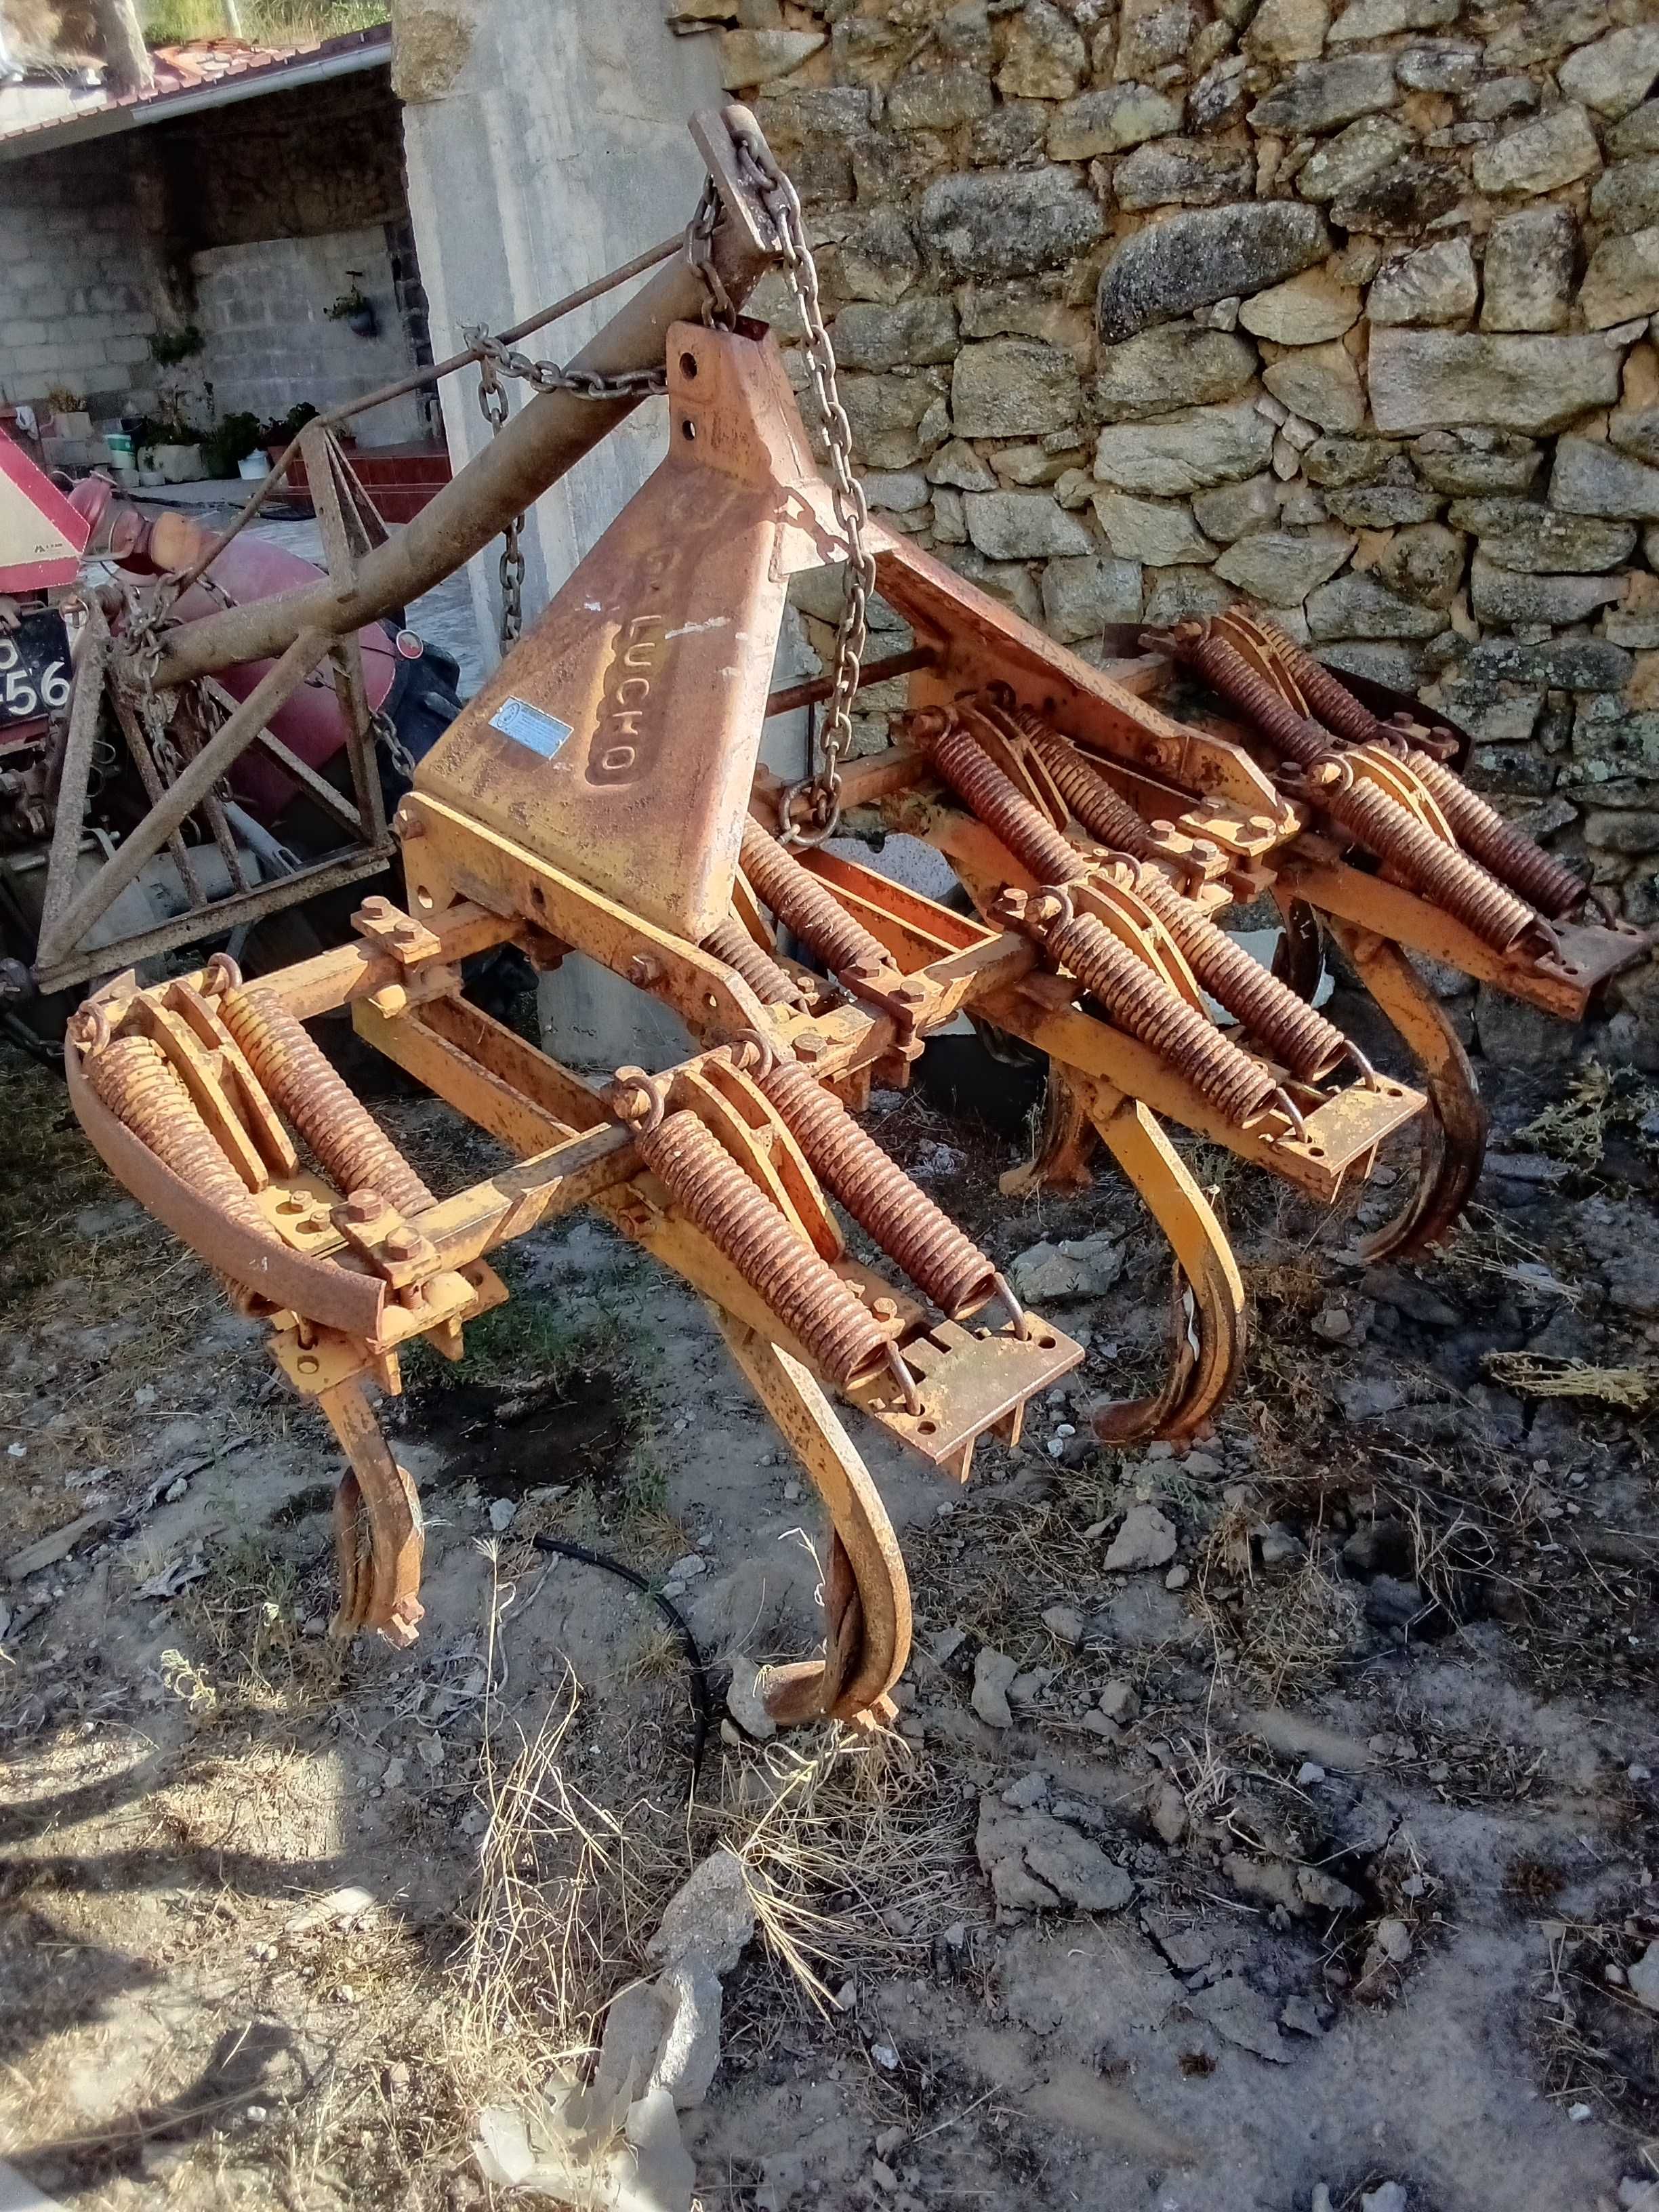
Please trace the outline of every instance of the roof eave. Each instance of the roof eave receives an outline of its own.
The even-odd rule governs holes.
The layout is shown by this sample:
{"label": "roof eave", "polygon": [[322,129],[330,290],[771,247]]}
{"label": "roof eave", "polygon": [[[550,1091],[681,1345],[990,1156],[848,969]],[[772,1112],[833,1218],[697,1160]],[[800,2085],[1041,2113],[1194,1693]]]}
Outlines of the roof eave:
{"label": "roof eave", "polygon": [[27,157],[273,93],[291,90],[390,64],[390,33],[338,52],[314,54],[224,77],[210,83],[143,100],[117,103],[0,137],[0,162]]}

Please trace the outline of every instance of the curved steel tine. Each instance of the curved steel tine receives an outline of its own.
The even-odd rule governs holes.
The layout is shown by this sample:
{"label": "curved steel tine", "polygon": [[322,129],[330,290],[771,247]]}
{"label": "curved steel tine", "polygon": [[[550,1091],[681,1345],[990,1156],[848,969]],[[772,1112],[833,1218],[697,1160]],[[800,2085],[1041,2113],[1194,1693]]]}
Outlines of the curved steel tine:
{"label": "curved steel tine", "polygon": [[1311,906],[1274,886],[1273,897],[1281,916],[1282,933],[1272,965],[1272,973],[1304,1001],[1311,1005],[1324,971],[1319,918]]}
{"label": "curved steel tine", "polygon": [[394,1459],[360,1379],[352,1378],[319,1392],[317,1400],[349,1462],[335,1495],[335,1534],[341,1601],[330,1632],[345,1638],[368,1627],[399,1647],[413,1644],[423,1611],[418,1598],[425,1530],[417,1493],[410,1475]]}
{"label": "curved steel tine", "polygon": [[893,1710],[886,1694],[908,1662],[912,1602],[899,1543],[878,1492],[825,1394],[801,1361],[718,1307],[714,1315],[727,1346],[765,1408],[808,1474],[830,1516],[832,1539],[824,1571],[825,1649],[823,1658],[764,1669],[762,1686],[769,1714],[781,1727],[826,1717],[846,1722],[890,1719]]}
{"label": "curved steel tine", "polygon": [[1431,1111],[1423,1121],[1420,1169],[1405,1207],[1361,1247],[1368,1261],[1404,1258],[1426,1250],[1449,1236],[1473,1194],[1482,1169],[1489,1121],[1471,1062],[1443,1006],[1425,985],[1398,945],[1327,916],[1325,920],[1370,995],[1414,1058]]}
{"label": "curved steel tine", "polygon": [[998,1188],[1005,1196],[1021,1197],[1040,1188],[1082,1189],[1093,1181],[1088,1163],[1096,1148],[1097,1134],[1081,1097],[1060,1066],[1050,1060],[1042,1114],[1030,1159],[1001,1174]]}
{"label": "curved steel tine", "polygon": [[1229,1243],[1209,1204],[1158,1121],[1144,1105],[1068,1070],[1068,1079],[1082,1088],[1093,1123],[1164,1234],[1175,1255],[1174,1346],[1170,1375],[1158,1392],[1143,1400],[1102,1403],[1091,1416],[1096,1435],[1115,1443],[1190,1437],[1203,1430],[1238,1377],[1246,1346],[1244,1290]]}

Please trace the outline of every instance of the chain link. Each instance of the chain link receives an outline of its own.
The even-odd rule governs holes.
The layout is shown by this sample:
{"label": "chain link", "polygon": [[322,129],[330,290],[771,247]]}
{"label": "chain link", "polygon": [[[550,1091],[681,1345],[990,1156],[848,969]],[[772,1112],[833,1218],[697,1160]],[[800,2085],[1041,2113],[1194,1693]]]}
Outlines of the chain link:
{"label": "chain link", "polygon": [[[467,326],[462,331],[468,346],[481,355],[478,404],[494,437],[499,435],[508,418],[508,402],[502,379],[508,376],[526,382],[540,392],[565,392],[593,401],[637,400],[666,392],[665,367],[610,374],[597,371],[569,368],[536,359],[508,347],[482,326]],[[504,527],[498,572],[502,602],[498,639],[505,653],[523,632],[522,590],[527,567],[520,543],[526,516],[520,512]]]}
{"label": "chain link", "polygon": [[684,253],[688,264],[703,284],[705,296],[701,316],[706,326],[731,329],[737,320],[737,312],[713,258],[713,239],[722,213],[721,200],[713,179],[705,179],[704,188],[685,233]]}
{"label": "chain link", "polygon": [[[520,543],[525,516],[522,511],[509,520],[502,532],[502,549],[498,565],[501,601],[498,635],[501,650],[505,655],[522,631],[522,585],[526,568]],[[477,397],[481,412],[489,424],[492,439],[499,435],[508,418],[508,403],[496,355],[506,353],[480,328],[463,331],[470,344],[483,349]]]}
{"label": "chain link", "polygon": [[382,707],[371,710],[369,720],[369,732],[374,739],[381,747],[394,773],[412,785],[416,766],[416,759],[399,736],[392,721]]}
{"label": "chain link", "polygon": [[[836,363],[821,307],[816,264],[805,234],[800,200],[758,131],[735,134],[738,161],[772,221],[778,248],[806,331],[805,357],[825,439],[832,503],[849,552],[844,572],[844,599],[836,640],[833,688],[820,740],[820,763],[816,774],[786,793],[782,811],[783,842],[798,845],[822,843],[835,832],[840,816],[841,767],[853,738],[851,711],[867,641],[868,602],[876,585],[875,562],[865,539],[868,513],[865,493],[852,467],[852,428],[839,394]],[[793,813],[797,799],[808,802],[804,819],[797,823]]]}
{"label": "chain link", "polygon": [[484,365],[497,374],[526,382],[541,392],[562,392],[594,401],[636,400],[665,393],[667,387],[665,366],[615,373],[563,367],[556,363],[538,360],[508,347],[481,327],[466,327],[462,331],[468,345],[481,353]]}

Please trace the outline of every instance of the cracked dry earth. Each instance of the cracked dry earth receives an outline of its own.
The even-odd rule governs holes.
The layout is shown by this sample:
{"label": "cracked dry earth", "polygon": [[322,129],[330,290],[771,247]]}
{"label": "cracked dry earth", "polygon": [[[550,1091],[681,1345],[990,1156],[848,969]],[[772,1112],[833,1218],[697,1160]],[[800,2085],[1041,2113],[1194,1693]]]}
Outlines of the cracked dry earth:
{"label": "cracked dry earth", "polygon": [[[1017,1135],[945,1115],[936,1094],[879,1099],[877,1130],[1089,1345],[1087,1364],[959,1494],[860,1436],[905,1545],[918,1607],[917,1649],[885,1741],[714,1739],[689,1811],[686,1676],[651,1611],[612,1578],[531,1550],[536,1528],[610,1550],[673,1591],[714,1665],[800,1654],[814,1635],[816,1510],[691,1297],[588,1219],[565,1224],[510,1257],[514,1297],[457,1370],[414,1364],[393,1421],[430,1516],[426,1624],[412,1652],[327,1644],[331,1451],[318,1421],[269,1382],[258,1335],[88,1159],[50,1075],[12,1061],[0,1557],[85,1522],[0,1586],[0,2154],[73,2205],[475,2207],[494,2200],[469,2148],[477,2115],[589,2063],[607,2002],[639,1976],[665,1899],[711,1847],[738,1849],[767,1908],[726,1990],[720,2069],[681,2124],[706,2208],[1085,2206],[1110,2212],[1636,2212],[1659,2203],[1659,1901],[1653,1463],[1643,1391],[1659,1365],[1659,1103],[1628,1073],[1486,1066],[1495,1152],[1452,1248],[1412,1267],[1367,1268],[1354,1247],[1401,1193],[1374,1189],[1335,1218],[1200,1149],[1251,1285],[1256,1332],[1244,1385],[1197,1450],[1097,1451],[1085,1406],[1153,1377],[1168,1306],[1163,1254],[1110,1171],[1076,1197],[997,1200]],[[494,1157],[429,1101],[396,1092],[376,1102],[424,1174],[451,1188]]]}

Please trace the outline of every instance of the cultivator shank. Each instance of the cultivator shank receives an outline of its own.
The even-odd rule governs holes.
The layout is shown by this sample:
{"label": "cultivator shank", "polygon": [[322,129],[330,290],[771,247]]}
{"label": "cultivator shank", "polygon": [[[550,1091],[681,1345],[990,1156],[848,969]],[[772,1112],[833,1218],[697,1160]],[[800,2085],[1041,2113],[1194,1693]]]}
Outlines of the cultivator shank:
{"label": "cultivator shank", "polygon": [[[420,1507],[369,1410],[366,1385],[397,1391],[400,1347],[417,1335],[456,1358],[468,1322],[505,1295],[485,1255],[556,1217],[587,1206],[695,1287],[829,1509],[823,1656],[770,1675],[775,1717],[854,1717],[880,1705],[908,1654],[909,1604],[894,1532],[831,1404],[838,1397],[958,1481],[985,1433],[1018,1441],[1026,1405],[1080,1361],[1081,1346],[1019,1302],[989,1257],[858,1123],[873,1081],[902,1087],[929,1039],[967,1013],[1048,1056],[1048,1104],[1036,1158],[1004,1185],[1078,1184],[1103,1140],[1164,1231],[1175,1261],[1174,1358],[1160,1388],[1097,1409],[1097,1432],[1115,1440],[1201,1432],[1243,1358],[1243,1286],[1215,1215],[1159,1124],[1168,1117],[1328,1203],[1369,1174],[1389,1137],[1424,1119],[1428,1172],[1377,1249],[1411,1250],[1445,1231],[1478,1169],[1482,1125],[1462,1048],[1399,948],[1428,951],[1563,1012],[1643,949],[1629,933],[1571,924],[1578,887],[1456,781],[1433,732],[1386,725],[1275,635],[1233,617],[1176,633],[1166,654],[1112,675],[1085,665],[828,489],[815,471],[781,360],[763,327],[716,317],[667,330],[668,456],[418,770],[397,816],[409,910],[367,902],[352,945],[246,984],[228,960],[150,989],[119,976],[76,1018],[70,1076],[75,1107],[112,1170],[270,1322],[281,1367],[331,1419],[349,1460],[337,1519],[342,1593],[336,1627],[410,1640],[419,1620]],[[850,537],[916,636],[894,744],[871,759],[836,760],[809,799],[757,768],[769,679],[791,575],[845,558]],[[487,1016],[463,995],[462,960],[509,943],[544,969],[576,947],[679,1015],[695,1048],[678,1065],[592,1085]],[[437,1197],[329,1065],[304,1023],[344,1006],[363,1038],[508,1148],[517,1165]],[[1428,1095],[1381,1075],[1307,1000],[1322,926],[1339,939],[1425,1070]],[[968,915],[905,888],[823,842],[839,816],[926,838],[950,860],[976,910]],[[1287,914],[1285,976],[1270,975],[1216,926],[1223,908],[1271,893]],[[1139,695],[1177,659],[1191,666],[1249,725],[1175,721]],[[864,1229],[901,1281],[851,1259],[831,1199]],[[764,143],[736,111],[732,141],[759,174]]]}

